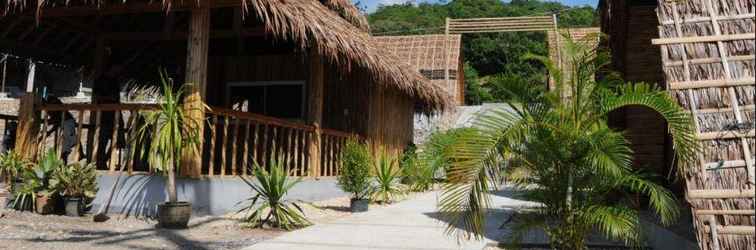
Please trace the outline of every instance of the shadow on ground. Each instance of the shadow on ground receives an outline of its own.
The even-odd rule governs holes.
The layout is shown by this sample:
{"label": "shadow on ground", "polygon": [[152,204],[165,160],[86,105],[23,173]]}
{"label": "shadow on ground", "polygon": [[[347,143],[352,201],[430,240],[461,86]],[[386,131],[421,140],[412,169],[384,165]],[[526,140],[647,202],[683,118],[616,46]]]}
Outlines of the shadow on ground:
{"label": "shadow on ground", "polygon": [[[205,250],[214,249],[218,248],[218,242],[208,242],[189,239],[185,234],[191,229],[209,223],[222,220],[230,220],[232,219],[213,218],[190,224],[188,229],[182,230],[172,230],[160,228],[156,225],[155,227],[138,229],[124,232],[119,232],[107,230],[74,230],[67,233],[73,236],[62,239],[25,239],[29,242],[42,243],[64,242],[73,243],[89,242],[93,245],[108,246],[114,245],[132,249],[165,249],[166,247],[173,248]],[[148,246],[142,246],[134,243],[141,239],[155,238],[157,237],[173,244],[173,246],[156,247]],[[227,244],[230,242],[223,242],[220,244]]]}

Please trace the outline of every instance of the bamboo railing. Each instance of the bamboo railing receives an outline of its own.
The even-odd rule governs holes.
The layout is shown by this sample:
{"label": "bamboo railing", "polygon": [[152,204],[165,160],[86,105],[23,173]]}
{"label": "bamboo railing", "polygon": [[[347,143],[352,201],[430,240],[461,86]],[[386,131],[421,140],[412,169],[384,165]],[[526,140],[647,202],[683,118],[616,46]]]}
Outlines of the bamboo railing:
{"label": "bamboo railing", "polygon": [[[340,165],[340,154],[347,139],[357,135],[329,129],[317,129],[313,126],[267,116],[221,108],[212,108],[207,114],[202,145],[202,157],[201,174],[208,176],[231,176],[252,174],[254,167],[261,166],[269,167],[273,161],[280,163],[290,175],[315,177],[336,176]],[[69,162],[83,160],[98,163],[98,169],[112,171],[123,169],[130,174],[137,172],[153,172],[145,158],[138,154],[145,145],[136,145],[134,139],[139,122],[136,114],[157,109],[158,105],[130,104],[56,104],[41,106],[41,131],[46,131],[39,135],[37,152],[42,152],[50,148],[69,149],[67,154],[58,149],[59,154]],[[316,135],[320,135],[319,146],[320,154],[314,161],[309,149]],[[72,135],[76,143],[71,147],[69,140]]]}

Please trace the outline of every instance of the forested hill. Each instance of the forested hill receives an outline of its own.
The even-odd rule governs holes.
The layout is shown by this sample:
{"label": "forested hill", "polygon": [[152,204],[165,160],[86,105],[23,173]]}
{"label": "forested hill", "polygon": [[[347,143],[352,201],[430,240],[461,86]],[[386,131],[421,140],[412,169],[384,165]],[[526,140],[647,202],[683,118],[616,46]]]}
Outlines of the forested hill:
{"label": "forested hill", "polygon": [[[597,13],[591,6],[577,7],[570,7],[557,2],[550,2],[527,0],[513,0],[507,3],[500,0],[452,0],[445,3],[429,3],[382,6],[368,16],[372,32],[376,36],[386,35],[439,34],[444,32],[445,18],[465,18],[549,15],[558,12],[558,23],[560,27],[588,27],[597,25]],[[525,53],[547,55],[546,32],[517,32],[515,33],[465,34],[463,38],[464,56],[466,63],[466,100],[470,105],[485,102],[501,101],[502,97],[501,89],[505,83],[532,84],[542,84],[546,81],[545,69],[536,63],[520,60]]]}

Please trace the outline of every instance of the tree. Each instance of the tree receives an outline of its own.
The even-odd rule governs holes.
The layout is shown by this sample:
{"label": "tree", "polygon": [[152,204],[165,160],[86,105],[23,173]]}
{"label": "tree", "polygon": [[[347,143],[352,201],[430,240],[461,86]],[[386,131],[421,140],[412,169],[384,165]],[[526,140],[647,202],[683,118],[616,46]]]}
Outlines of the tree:
{"label": "tree", "polygon": [[609,63],[608,55],[565,36],[566,44],[563,54],[569,69],[562,71],[544,56],[527,56],[545,65],[557,85],[554,91],[504,81],[507,102],[512,109],[500,110],[477,120],[474,128],[457,137],[455,143],[449,145],[449,169],[439,208],[449,221],[448,233],[455,232],[462,237],[479,237],[483,234],[484,211],[488,204],[488,191],[492,189],[492,179],[502,174],[510,179],[524,199],[542,204],[531,212],[520,214],[514,222],[514,240],[529,229],[541,228],[550,236],[550,244],[557,249],[585,249],[585,237],[596,229],[605,236],[631,244],[640,242],[639,205],[633,200],[638,195],[648,197],[650,209],[657,213],[665,225],[671,222],[678,216],[677,206],[671,192],[649,180],[645,174],[632,168],[632,152],[623,133],[607,126],[607,114],[613,110],[630,105],[644,106],[656,111],[667,120],[679,166],[693,161],[698,149],[692,118],[664,91],[655,89],[644,83],[626,83],[613,74],[600,79],[593,77]]}
{"label": "tree", "polygon": [[[382,6],[367,17],[374,35],[395,35],[438,34],[444,32],[445,18],[509,17],[514,16],[550,15],[558,12],[560,27],[580,27],[595,26],[597,18],[596,12],[591,6],[570,7],[557,2],[515,0],[508,3],[498,0],[457,0],[446,3],[422,3],[417,5],[405,4]],[[544,76],[547,70],[542,65],[532,61],[521,60],[526,53],[543,54],[548,53],[545,32],[514,32],[503,33],[465,34],[463,38],[463,52],[466,62],[471,66],[465,70],[473,69],[482,77],[505,75],[512,77],[518,76],[529,82],[546,84]],[[489,102],[503,101],[504,97],[494,93],[500,82],[495,81],[486,83],[474,82],[471,78],[466,78],[467,89],[474,92],[466,92],[467,104],[480,104],[480,101]],[[493,96],[484,96],[490,91]]]}

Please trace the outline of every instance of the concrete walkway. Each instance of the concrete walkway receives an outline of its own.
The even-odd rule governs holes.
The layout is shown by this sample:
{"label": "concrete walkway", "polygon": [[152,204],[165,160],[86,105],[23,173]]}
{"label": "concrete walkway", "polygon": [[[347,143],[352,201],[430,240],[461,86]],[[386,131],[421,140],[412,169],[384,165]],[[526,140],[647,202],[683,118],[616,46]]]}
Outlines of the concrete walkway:
{"label": "concrete walkway", "polygon": [[[290,250],[305,249],[309,250],[324,249],[335,250],[358,249],[411,249],[415,250],[428,249],[483,249],[486,245],[499,239],[506,232],[497,228],[509,217],[504,210],[496,210],[488,214],[486,236],[483,241],[468,241],[458,245],[456,239],[445,234],[446,224],[439,219],[439,215],[436,211],[438,192],[431,192],[416,196],[411,199],[387,207],[371,206],[369,212],[353,215],[335,220],[331,222],[318,224],[301,230],[290,232],[276,238],[262,242],[247,248],[247,250]],[[508,198],[506,193],[500,193],[492,196],[492,207],[514,207],[527,205],[529,203]]]}

